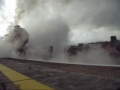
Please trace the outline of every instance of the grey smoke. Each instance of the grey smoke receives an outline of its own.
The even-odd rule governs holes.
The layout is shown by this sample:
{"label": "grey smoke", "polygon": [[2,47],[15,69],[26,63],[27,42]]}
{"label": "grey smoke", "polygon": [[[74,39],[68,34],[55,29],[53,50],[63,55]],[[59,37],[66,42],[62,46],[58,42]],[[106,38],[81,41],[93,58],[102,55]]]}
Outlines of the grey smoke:
{"label": "grey smoke", "polygon": [[0,0],[0,10],[4,4],[4,1],[2,0]]}
{"label": "grey smoke", "polygon": [[[51,1],[45,0],[21,0],[23,1],[18,0],[18,6],[16,10],[17,14],[20,15],[16,19],[17,23],[23,26],[30,33],[31,37],[30,41],[31,45],[29,50],[30,55],[34,54],[30,52],[34,52],[36,56],[35,57],[43,56],[45,57],[47,56],[46,52],[47,54],[48,47],[53,45],[55,51],[54,56],[55,56],[53,61],[57,61],[56,60],[60,61],[66,59],[69,63],[69,59],[64,55],[61,56],[61,49],[65,47],[65,45],[70,44],[74,44],[80,42],[85,42],[102,41],[109,40],[110,35],[115,35],[119,38],[120,38],[119,33],[119,1],[115,0],[116,1],[108,0],[91,0],[93,1],[85,0],[49,0]],[[79,61],[78,57],[83,58],[83,62],[90,63],[95,63],[93,64],[99,63],[103,64],[103,63],[107,64],[109,61],[109,64],[114,63],[109,56],[104,50],[99,47],[98,49],[93,49],[86,54],[83,53],[79,54],[79,56],[75,59]],[[100,57],[104,54],[105,55],[104,59],[107,61],[104,61],[102,57],[101,59],[103,60],[98,60],[96,59]],[[57,55],[58,51],[60,53]],[[33,50],[32,46],[33,47],[35,48]]]}
{"label": "grey smoke", "polygon": [[[68,42],[67,37],[68,39],[68,33],[69,29],[66,23],[60,19],[56,18],[55,19],[44,21],[44,23],[42,22],[43,23],[39,22],[38,24],[36,22],[33,27],[35,28],[33,29],[28,27],[27,29],[30,34],[30,40],[29,44],[32,50],[34,48],[33,52],[34,50],[38,56],[41,57],[41,55],[44,57],[48,55],[49,54],[48,52],[49,46],[53,46],[54,48],[53,56],[54,54],[54,56],[60,53],[61,52],[63,52],[63,50],[67,44]],[[37,26],[36,25],[40,24],[41,25]],[[39,54],[38,52],[39,49]]]}
{"label": "grey smoke", "polygon": [[[58,18],[60,17],[67,23],[69,28],[70,28],[69,35],[69,39],[70,43],[85,42],[89,42],[102,41],[109,40],[109,38],[111,35],[115,35],[120,39],[119,25],[120,21],[120,15],[119,11],[120,7],[120,1],[118,0],[90,0],[92,1],[86,0],[45,0],[21,0],[23,1],[17,0],[18,4],[17,3],[18,7],[16,10],[18,16],[19,15],[16,20],[17,22],[22,24],[24,21],[24,25],[27,26],[28,26],[30,21],[28,21],[27,17],[35,20],[36,24],[38,22],[35,17],[39,18],[40,23],[42,21],[43,23],[45,19],[51,19],[58,16]],[[104,32],[104,36],[103,34]],[[26,24],[28,25],[25,25]]]}
{"label": "grey smoke", "polygon": [[68,37],[69,27],[68,23],[64,20],[62,16],[58,14],[56,15],[53,11],[53,14],[50,9],[48,4],[52,2],[45,1],[43,0],[37,1],[39,0],[32,0],[26,1],[28,0],[24,0],[21,2],[22,1],[18,1],[18,6],[16,10],[19,16],[17,17],[16,18],[16,22],[22,26],[29,32],[30,36],[30,47],[34,48],[35,51],[34,51],[30,49],[29,50],[34,52],[39,50],[40,52],[41,53],[36,52],[36,55],[39,56],[46,57],[45,54],[48,53],[49,46],[53,46],[54,48],[54,53],[52,54],[56,55],[63,51],[64,47],[68,44]]}
{"label": "grey smoke", "polygon": [[[2,0],[0,0],[0,17],[4,18],[3,11],[4,1]],[[1,21],[0,23],[2,23]]]}
{"label": "grey smoke", "polygon": [[81,64],[96,65],[119,65],[119,60],[116,59],[116,60],[112,57],[111,56],[108,52],[99,45],[94,45],[89,47],[91,48],[88,50],[88,52],[83,51],[79,52],[78,53],[76,56],[70,56],[70,58],[67,54],[63,54],[63,53],[58,56],[57,56],[50,60],[52,62],[68,63],[73,64]]}
{"label": "grey smoke", "polygon": [[[41,59],[45,58],[49,54],[48,51],[49,46],[53,46],[54,48],[54,60],[60,60],[60,58],[62,58],[61,60],[65,60],[69,61],[65,55],[62,55],[64,51],[63,49],[68,45],[71,44],[75,44],[81,42],[85,43],[89,42],[102,41],[109,40],[110,35],[116,35],[119,40],[120,38],[120,33],[119,29],[120,29],[119,25],[120,19],[120,11],[119,13],[120,5],[120,1],[118,0],[67,0],[17,0],[16,17],[16,24],[20,24],[23,28],[27,30],[30,35],[30,40],[28,45],[27,56],[29,58],[37,58],[35,59],[41,58]],[[79,57],[84,62],[86,59],[86,63],[101,63],[110,64],[114,63],[109,56],[104,50],[99,47],[97,48],[99,49],[91,49],[87,54],[83,53],[80,53],[78,57],[73,59],[76,59],[76,62],[79,62]],[[107,61],[98,61],[97,58],[101,57],[104,53],[104,59]]]}

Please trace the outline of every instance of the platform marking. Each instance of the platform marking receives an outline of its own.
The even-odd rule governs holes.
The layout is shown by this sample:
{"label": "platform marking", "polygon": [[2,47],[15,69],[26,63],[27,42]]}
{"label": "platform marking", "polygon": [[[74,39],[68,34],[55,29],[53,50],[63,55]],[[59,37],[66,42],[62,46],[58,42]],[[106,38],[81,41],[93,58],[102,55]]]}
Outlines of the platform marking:
{"label": "platform marking", "polygon": [[0,65],[0,71],[12,82],[13,82],[14,85],[18,87],[19,87],[20,90],[56,90],[46,85],[42,84],[39,82],[30,78],[30,77],[24,75],[10,68],[8,68],[8,67],[1,64]]}

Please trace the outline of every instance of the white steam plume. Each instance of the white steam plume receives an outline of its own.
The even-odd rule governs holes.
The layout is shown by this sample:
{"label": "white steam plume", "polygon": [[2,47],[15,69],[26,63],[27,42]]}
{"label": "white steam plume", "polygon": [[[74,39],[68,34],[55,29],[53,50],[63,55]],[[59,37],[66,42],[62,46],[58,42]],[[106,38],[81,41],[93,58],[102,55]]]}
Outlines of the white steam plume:
{"label": "white steam plume", "polygon": [[[112,1],[112,0],[64,0],[17,0],[16,5],[16,15],[15,23],[20,25],[27,30],[30,35],[30,40],[28,45],[27,56],[29,58],[42,58],[42,59],[48,56],[48,50],[49,46],[53,46],[54,47],[54,51],[53,55],[54,55],[53,61],[57,60],[61,60],[60,57],[63,60],[68,57],[64,55],[61,56],[61,53],[63,53],[63,49],[69,44],[74,44],[80,42],[82,42],[87,43],[85,42],[102,41],[109,40],[110,35],[116,35],[120,40],[119,21],[120,23],[119,15],[120,17],[119,10],[120,8],[118,2],[120,1],[116,0]],[[109,64],[114,64],[114,61],[109,56],[103,49],[99,49],[101,47],[97,47],[98,49],[91,49],[87,54],[83,53],[81,53],[75,58],[75,62],[79,62],[79,60],[82,64],[83,62],[88,63],[97,63],[104,64],[102,63]],[[105,61],[97,60],[97,58],[102,56],[103,54],[104,56]],[[70,62],[74,63],[68,59],[66,59],[69,63]],[[80,60],[77,58],[81,58]],[[100,53],[95,53],[98,52]]]}
{"label": "white steam plume", "polygon": [[[25,28],[30,34],[30,42],[28,52],[28,56],[32,56],[40,58],[41,57],[46,57],[47,55],[49,45],[50,46],[54,46],[54,57],[58,57],[52,61],[54,61],[57,59],[61,60],[60,59],[61,55],[61,50],[66,46],[64,45],[71,44],[80,42],[85,42],[100,41],[109,40],[110,35],[116,35],[119,39],[119,24],[116,23],[120,21],[117,20],[113,23],[110,22],[115,19],[116,15],[119,15],[117,11],[114,9],[119,8],[117,2],[119,1],[114,1],[109,0],[109,4],[107,0],[106,1],[100,0],[102,1],[96,0],[91,0],[93,1],[85,0],[57,0],[49,0],[51,1],[45,0],[17,0],[17,10],[16,8],[17,15],[16,22]],[[92,49],[86,54],[82,53],[76,58],[73,59],[76,59],[75,63],[76,62],[78,61],[83,62],[81,61],[88,63],[94,63],[94,64],[98,63],[103,64],[103,63],[108,64],[106,63],[110,64],[114,63],[109,56],[102,48],[98,47],[96,48],[98,49]],[[98,60],[96,59],[102,56],[103,54],[104,56],[105,62],[102,57],[101,59],[103,60]],[[112,9],[114,12],[109,11]],[[80,60],[78,59],[77,58],[82,58]],[[115,13],[115,15],[113,14],[111,13]],[[62,58],[63,60],[66,58]],[[69,59],[65,59],[68,60],[69,62]],[[103,21],[106,20],[106,22]],[[64,55],[63,55],[63,56],[67,57]],[[106,18],[109,17],[111,18]]]}

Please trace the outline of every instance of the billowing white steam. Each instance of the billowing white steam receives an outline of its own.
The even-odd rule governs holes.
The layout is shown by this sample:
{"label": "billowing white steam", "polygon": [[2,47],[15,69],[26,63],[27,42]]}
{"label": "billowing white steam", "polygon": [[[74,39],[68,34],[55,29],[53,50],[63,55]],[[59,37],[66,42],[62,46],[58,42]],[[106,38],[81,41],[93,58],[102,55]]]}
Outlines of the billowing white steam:
{"label": "billowing white steam", "polygon": [[[64,51],[64,47],[65,49],[68,44],[74,44],[80,42],[85,42],[100,41],[109,40],[110,35],[117,35],[119,39],[120,38],[119,33],[119,19],[116,19],[116,17],[119,17],[119,5],[115,2],[120,2],[118,1],[114,1],[114,2],[111,0],[107,1],[101,0],[91,0],[93,1],[85,0],[16,0],[16,14],[15,21],[11,23],[14,23],[18,24],[21,26],[29,33],[30,37],[29,42],[27,48],[27,55],[26,57],[30,59],[42,59],[46,58],[49,54],[48,52],[49,46],[53,46],[54,48],[53,57],[52,61],[56,61],[61,62],[59,61],[65,62],[78,63],[76,62],[85,63],[92,63],[97,64],[95,63],[104,64],[114,64],[114,61],[109,56],[106,51],[99,47],[95,47],[93,48],[87,53],[81,52],[83,53],[78,54],[78,56],[73,58],[72,60],[63,53]],[[100,58],[103,56],[104,54],[104,58]],[[11,48],[9,44],[8,47],[10,47]],[[6,56],[10,56],[12,55],[8,55]],[[6,50],[10,51],[9,49]],[[118,10],[116,10],[117,7]]]}

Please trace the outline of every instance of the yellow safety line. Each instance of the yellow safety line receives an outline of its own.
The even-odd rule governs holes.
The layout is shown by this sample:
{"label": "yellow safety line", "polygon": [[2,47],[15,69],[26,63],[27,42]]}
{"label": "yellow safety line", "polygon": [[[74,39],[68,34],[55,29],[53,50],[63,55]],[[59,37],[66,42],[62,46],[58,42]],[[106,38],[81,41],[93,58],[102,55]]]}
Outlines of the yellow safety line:
{"label": "yellow safety line", "polygon": [[[42,84],[39,82],[30,78],[31,77],[28,77],[16,71],[5,66],[1,64],[0,65],[0,71],[11,81],[19,81],[17,82],[13,82],[14,85],[18,87],[19,87],[20,90],[54,90],[54,89],[43,84]],[[22,81],[23,80],[25,81]]]}

